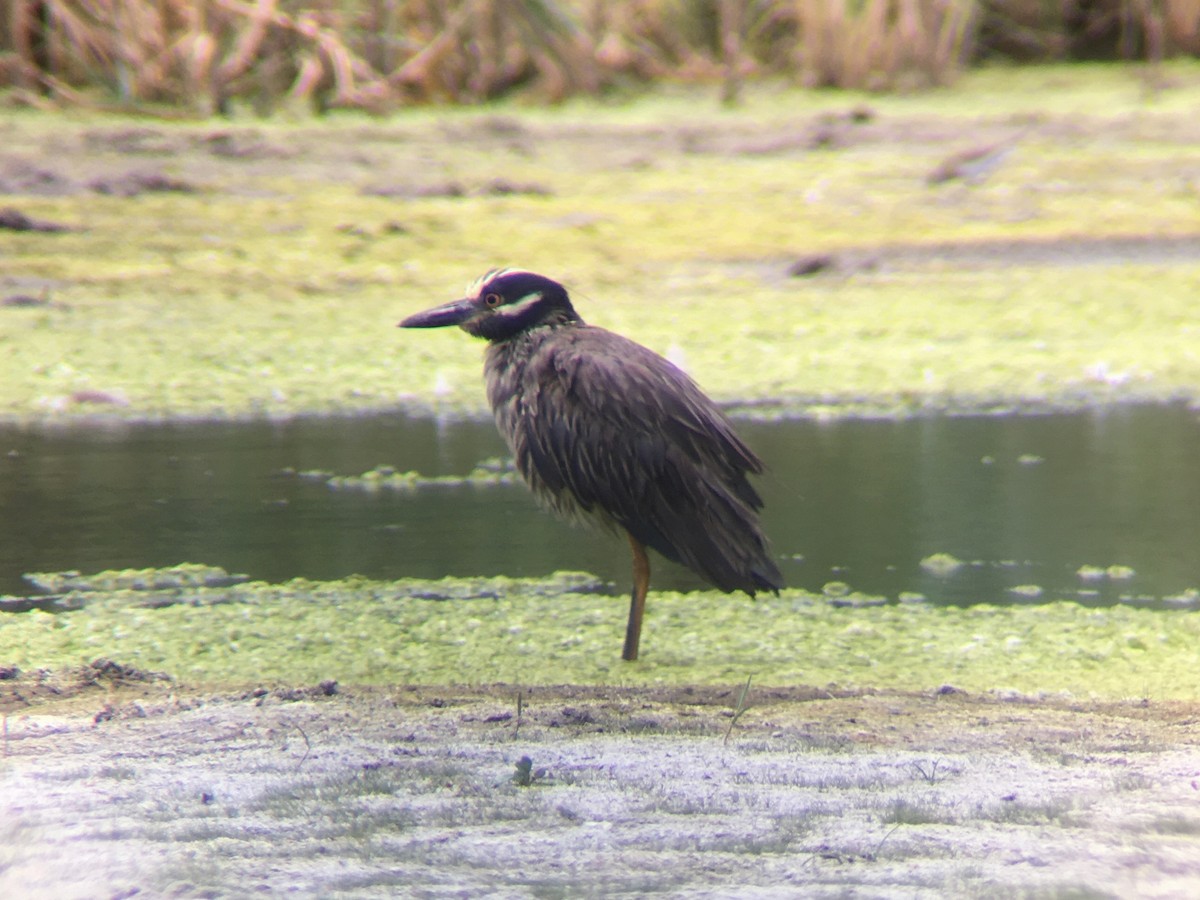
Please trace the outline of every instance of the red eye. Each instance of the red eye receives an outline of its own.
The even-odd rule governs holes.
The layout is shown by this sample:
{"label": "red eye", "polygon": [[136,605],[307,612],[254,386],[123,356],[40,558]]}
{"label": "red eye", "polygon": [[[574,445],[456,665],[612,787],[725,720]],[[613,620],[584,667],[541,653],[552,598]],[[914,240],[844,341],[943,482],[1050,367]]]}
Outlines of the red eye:
{"label": "red eye", "polygon": [[502,302],[502,297],[496,293],[489,293],[484,296],[484,301],[487,307],[493,309],[499,306]]}

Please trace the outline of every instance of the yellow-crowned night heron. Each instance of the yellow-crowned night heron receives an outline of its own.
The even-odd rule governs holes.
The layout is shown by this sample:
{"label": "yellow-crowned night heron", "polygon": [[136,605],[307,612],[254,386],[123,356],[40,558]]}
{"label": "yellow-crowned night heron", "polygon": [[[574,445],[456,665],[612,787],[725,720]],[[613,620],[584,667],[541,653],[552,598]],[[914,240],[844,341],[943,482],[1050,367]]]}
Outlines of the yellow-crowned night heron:
{"label": "yellow-crowned night heron", "polygon": [[617,334],[582,322],[561,283],[531,272],[508,268],[491,270],[470,287],[466,297],[408,317],[400,327],[421,328],[455,325],[490,342],[485,361],[487,392],[500,431],[512,451],[519,471],[542,503],[571,518],[590,518],[627,532],[633,553],[633,592],[622,658],[636,660],[650,570],[646,546],[688,567],[722,591],[778,591],[783,579],[770,555],[756,512],[763,504],[746,475],[763,471],[762,463],[735,432],[729,420],[686,374],[656,353]]}

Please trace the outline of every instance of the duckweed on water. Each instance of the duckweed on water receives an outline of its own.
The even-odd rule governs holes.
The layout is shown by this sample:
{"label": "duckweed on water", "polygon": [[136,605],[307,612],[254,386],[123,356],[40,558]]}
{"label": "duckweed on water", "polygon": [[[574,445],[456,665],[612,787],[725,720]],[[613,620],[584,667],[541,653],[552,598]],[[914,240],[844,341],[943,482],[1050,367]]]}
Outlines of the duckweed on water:
{"label": "duckweed on water", "polygon": [[84,576],[78,571],[27,573],[22,577],[39,591],[54,593],[73,591],[109,591],[183,588],[188,587],[217,587],[250,580],[245,575],[232,575],[220,567],[192,564],[184,564],[170,567],[130,570],[112,570]]}
{"label": "duckweed on water", "polygon": [[1007,589],[1009,593],[1020,599],[1029,600],[1035,600],[1039,598],[1044,594],[1044,589],[1039,585],[1031,584],[1015,585]]}
{"label": "duckweed on water", "polygon": [[186,684],[316,683],[330,678],[344,684],[457,683],[584,684],[738,684],[751,674],[756,685],[807,685],[928,690],[947,683],[969,691],[1064,692],[1080,696],[1176,698],[1200,696],[1200,672],[1195,665],[1195,647],[1200,645],[1200,618],[1188,611],[1119,607],[1097,610],[1062,601],[1033,605],[948,608],[914,603],[868,606],[798,591],[756,601],[712,592],[652,594],[647,612],[644,660],[630,665],[618,659],[626,600],[594,593],[601,587],[586,575],[566,573],[547,581],[500,579],[380,582],[357,578],[325,583],[300,581],[191,588],[187,603],[147,608],[134,590],[98,593],[78,611],[55,614],[36,612],[0,616],[0,663],[28,670],[63,667],[105,656],[142,670],[167,672]]}
{"label": "duckweed on water", "polygon": [[967,564],[949,553],[939,552],[924,558],[919,563],[921,568],[934,575],[945,577],[951,575]]}
{"label": "duckweed on water", "polygon": [[426,476],[416,471],[401,472],[389,465],[380,465],[358,476],[342,476],[321,472],[307,472],[298,474],[308,480],[323,480],[331,488],[337,490],[359,490],[369,492],[384,490],[409,491],[433,487],[491,487],[515,483],[517,477],[511,460],[491,458],[479,463],[464,476]]}

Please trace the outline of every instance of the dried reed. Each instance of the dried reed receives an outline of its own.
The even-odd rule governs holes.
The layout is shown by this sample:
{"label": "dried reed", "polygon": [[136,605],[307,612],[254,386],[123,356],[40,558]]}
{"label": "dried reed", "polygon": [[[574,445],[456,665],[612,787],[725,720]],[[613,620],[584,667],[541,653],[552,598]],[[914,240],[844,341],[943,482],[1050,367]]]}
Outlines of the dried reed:
{"label": "dried reed", "polygon": [[484,101],[521,88],[552,101],[626,82],[654,79],[721,80],[726,101],[736,101],[743,78],[766,72],[794,77],[804,84],[879,88],[948,82],[980,52],[1049,57],[1096,53],[1153,59],[1200,51],[1200,0],[1097,0],[1085,8],[1037,0],[524,0],[0,0],[0,83],[26,102],[93,102],[108,97],[121,104],[163,103],[205,114],[248,103],[264,114],[282,105],[383,110],[411,103]]}

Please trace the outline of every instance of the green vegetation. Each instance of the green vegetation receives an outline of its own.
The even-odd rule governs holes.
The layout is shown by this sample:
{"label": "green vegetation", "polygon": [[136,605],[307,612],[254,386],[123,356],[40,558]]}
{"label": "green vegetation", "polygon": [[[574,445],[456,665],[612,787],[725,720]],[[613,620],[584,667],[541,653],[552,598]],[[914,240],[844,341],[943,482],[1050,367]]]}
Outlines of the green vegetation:
{"label": "green vegetation", "polygon": [[947,683],[969,691],[994,690],[1029,695],[1066,693],[1080,697],[1186,698],[1200,693],[1200,676],[1194,664],[1200,621],[1193,612],[1118,608],[1093,610],[1065,601],[1010,607],[939,608],[924,605],[846,606],[798,590],[756,601],[709,592],[652,595],[647,614],[645,659],[631,666],[618,659],[625,600],[572,591],[593,589],[590,580],[565,573],[549,582],[502,579],[377,582],[360,579],[326,583],[245,584],[176,589],[173,605],[146,604],[145,591],[90,592],[82,609],[54,614],[35,612],[0,617],[0,646],[6,647],[4,663],[28,670],[65,667],[105,657],[144,671],[166,671],[186,685],[299,684],[335,680],[348,684],[463,683],[670,685],[744,683],[752,675],[755,686],[804,684],[925,691]]}
{"label": "green vegetation", "polygon": [[[760,87],[733,113],[682,87],[618,108],[575,102],[556,109],[420,112],[385,122],[347,116],[313,125],[205,126],[86,116],[15,115],[4,127],[8,158],[34,167],[56,186],[57,195],[26,195],[9,172],[6,203],[77,231],[3,233],[6,264],[0,294],[46,295],[48,303],[0,307],[0,418],[29,422],[99,416],[132,418],[269,416],[401,408],[420,413],[484,415],[478,345],[458,333],[400,333],[393,326],[404,314],[456,296],[463,285],[494,264],[516,264],[557,276],[572,288],[583,316],[675,356],[723,403],[752,405],[762,414],[832,414],[1047,407],[1130,400],[1196,399],[1200,387],[1193,295],[1200,264],[1185,254],[1164,258],[1154,243],[1195,234],[1194,107],[1200,100],[1200,66],[1169,66],[1175,85],[1150,98],[1128,70],[1085,67],[976,73],[952,91],[871,99],[871,121],[855,123],[842,114],[858,97]],[[926,185],[925,177],[949,150],[1023,134],[1010,156],[981,184]],[[196,188],[192,192],[146,189],[125,197],[92,189],[129,173],[162,173]],[[786,276],[791,262],[815,252],[834,255],[833,271],[804,279]]]}

